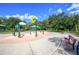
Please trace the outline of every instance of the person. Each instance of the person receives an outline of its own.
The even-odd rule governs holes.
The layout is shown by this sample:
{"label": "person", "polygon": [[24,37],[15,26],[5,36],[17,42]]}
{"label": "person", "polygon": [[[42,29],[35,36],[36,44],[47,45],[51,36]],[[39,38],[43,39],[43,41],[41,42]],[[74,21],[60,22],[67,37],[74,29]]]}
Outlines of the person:
{"label": "person", "polygon": [[74,47],[75,43],[76,42],[73,42],[72,47],[73,50],[75,50],[75,45]]}
{"label": "person", "polygon": [[75,49],[75,45],[77,40],[75,39],[73,39],[73,51]]}
{"label": "person", "polygon": [[76,47],[76,54],[79,55],[79,40],[78,43]]}

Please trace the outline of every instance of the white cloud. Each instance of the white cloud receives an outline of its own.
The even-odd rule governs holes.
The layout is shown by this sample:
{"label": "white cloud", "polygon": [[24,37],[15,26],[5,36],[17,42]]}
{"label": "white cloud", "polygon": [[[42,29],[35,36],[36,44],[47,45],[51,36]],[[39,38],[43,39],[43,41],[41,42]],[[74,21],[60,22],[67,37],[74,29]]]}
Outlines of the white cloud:
{"label": "white cloud", "polygon": [[60,8],[57,10],[57,14],[62,13],[64,11]]}
{"label": "white cloud", "polygon": [[24,15],[21,15],[17,14],[15,15],[6,15],[7,18],[12,17],[20,18],[22,20],[25,18]]}
{"label": "white cloud", "polygon": [[4,17],[8,18],[12,16],[7,15]]}
{"label": "white cloud", "polygon": [[20,20],[24,20],[25,16],[24,18],[24,15],[15,14],[17,15],[12,15],[12,17],[16,17],[22,19]]}
{"label": "white cloud", "polygon": [[49,8],[48,13],[50,14],[52,10],[52,8]]}
{"label": "white cloud", "polygon": [[29,14],[27,13],[23,16],[26,18],[28,18]]}
{"label": "white cloud", "polygon": [[73,11],[69,12],[72,14],[75,13],[79,13],[79,10],[75,10],[77,11]]}
{"label": "white cloud", "polygon": [[51,8],[48,9],[48,14],[51,15],[56,12]]}
{"label": "white cloud", "polygon": [[38,17],[34,15],[30,15],[29,17],[28,15],[28,19],[29,19],[34,16],[37,20],[38,18]]}
{"label": "white cloud", "polygon": [[6,15],[7,18],[12,17],[20,18],[22,20],[28,19],[27,20],[31,18],[32,16],[36,17],[37,20],[38,18],[38,17],[34,15],[30,15],[27,13],[23,15],[18,14],[14,15]]}
{"label": "white cloud", "polygon": [[73,9],[79,9],[79,4],[77,3],[75,3],[71,5],[72,6],[68,8],[67,11],[69,11]]}

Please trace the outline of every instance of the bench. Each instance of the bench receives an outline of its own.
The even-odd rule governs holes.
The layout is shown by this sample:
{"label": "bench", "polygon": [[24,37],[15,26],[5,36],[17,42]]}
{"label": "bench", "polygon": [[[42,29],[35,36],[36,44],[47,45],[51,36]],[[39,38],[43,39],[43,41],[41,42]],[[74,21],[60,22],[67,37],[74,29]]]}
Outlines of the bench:
{"label": "bench", "polygon": [[65,37],[64,40],[64,42],[68,45],[72,45],[69,40],[71,39]]}
{"label": "bench", "polygon": [[64,41],[66,44],[67,45],[72,46],[72,47],[74,51],[74,46],[77,40],[77,38],[76,40],[73,36],[69,35],[67,39],[67,37],[64,37]]}

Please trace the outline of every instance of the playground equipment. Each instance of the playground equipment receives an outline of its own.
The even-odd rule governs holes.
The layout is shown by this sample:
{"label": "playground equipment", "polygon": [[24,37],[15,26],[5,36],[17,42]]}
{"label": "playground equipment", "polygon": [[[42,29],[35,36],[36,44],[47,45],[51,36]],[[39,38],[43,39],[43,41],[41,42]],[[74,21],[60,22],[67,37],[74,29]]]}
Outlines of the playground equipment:
{"label": "playground equipment", "polygon": [[34,26],[30,26],[35,29],[40,30],[42,28],[40,26],[32,25]]}
{"label": "playground equipment", "polygon": [[35,31],[35,35],[37,38],[37,20],[35,16],[32,16],[31,19],[32,23],[36,25],[35,27],[36,27]]}
{"label": "playground equipment", "polygon": [[38,25],[40,26],[40,30],[43,30],[39,32],[43,32],[41,33],[44,34],[44,28],[45,24],[43,22],[39,22]]}
{"label": "playground equipment", "polygon": [[20,30],[21,32],[21,26],[25,26],[27,24],[23,22],[19,22],[18,29],[18,37],[21,37]]}
{"label": "playground equipment", "polygon": [[[33,26],[31,26],[35,31],[35,35],[37,38],[37,30],[40,30],[38,29],[42,30],[43,35],[44,33],[44,23],[42,22],[37,23],[37,18],[34,16],[32,16],[31,19]],[[37,26],[37,24],[38,24],[38,25]]]}
{"label": "playground equipment", "polygon": [[18,31],[18,36],[20,39],[21,35],[21,32],[20,34],[21,30],[21,26],[23,26],[27,24],[23,22],[19,22],[19,24],[17,24],[13,30],[13,35],[16,36],[15,33],[15,29],[19,30]]}

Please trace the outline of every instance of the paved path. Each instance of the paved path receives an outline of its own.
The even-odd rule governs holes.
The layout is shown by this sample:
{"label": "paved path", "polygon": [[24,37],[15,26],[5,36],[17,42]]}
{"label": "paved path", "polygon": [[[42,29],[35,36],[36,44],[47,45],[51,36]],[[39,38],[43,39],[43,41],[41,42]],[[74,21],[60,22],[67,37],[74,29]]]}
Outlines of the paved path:
{"label": "paved path", "polygon": [[20,54],[27,55],[25,54],[30,55],[50,55],[53,51],[54,53],[54,50],[58,47],[54,45],[56,44],[51,42],[50,42],[46,40],[44,40],[40,39],[42,40],[33,41],[28,43],[24,43],[12,44],[0,44],[0,54]]}
{"label": "paved path", "polygon": [[15,54],[19,55],[22,54],[20,55],[24,54],[23,55],[29,54],[27,55],[31,54],[32,54],[32,53],[28,44],[23,44],[25,43],[21,44],[23,43],[18,44],[20,43],[16,44],[0,44],[0,54],[3,55],[17,55]]}
{"label": "paved path", "polygon": [[[29,41],[29,35],[28,35],[26,40],[25,38],[25,42],[19,43],[0,43],[0,53],[1,55],[5,54],[10,55],[62,55],[60,54],[65,55],[69,54],[69,53],[65,51],[61,46],[60,48],[61,44],[61,40],[63,39],[63,35],[59,33],[50,33],[52,34],[48,36],[46,33],[45,35],[47,35],[47,37],[44,37],[40,32],[39,34],[43,36],[40,37],[41,36],[37,36],[40,38],[36,38],[36,40],[30,41],[31,39]],[[31,38],[34,38],[32,35]],[[27,35],[26,33],[25,37]],[[43,37],[45,38],[42,38]]]}

